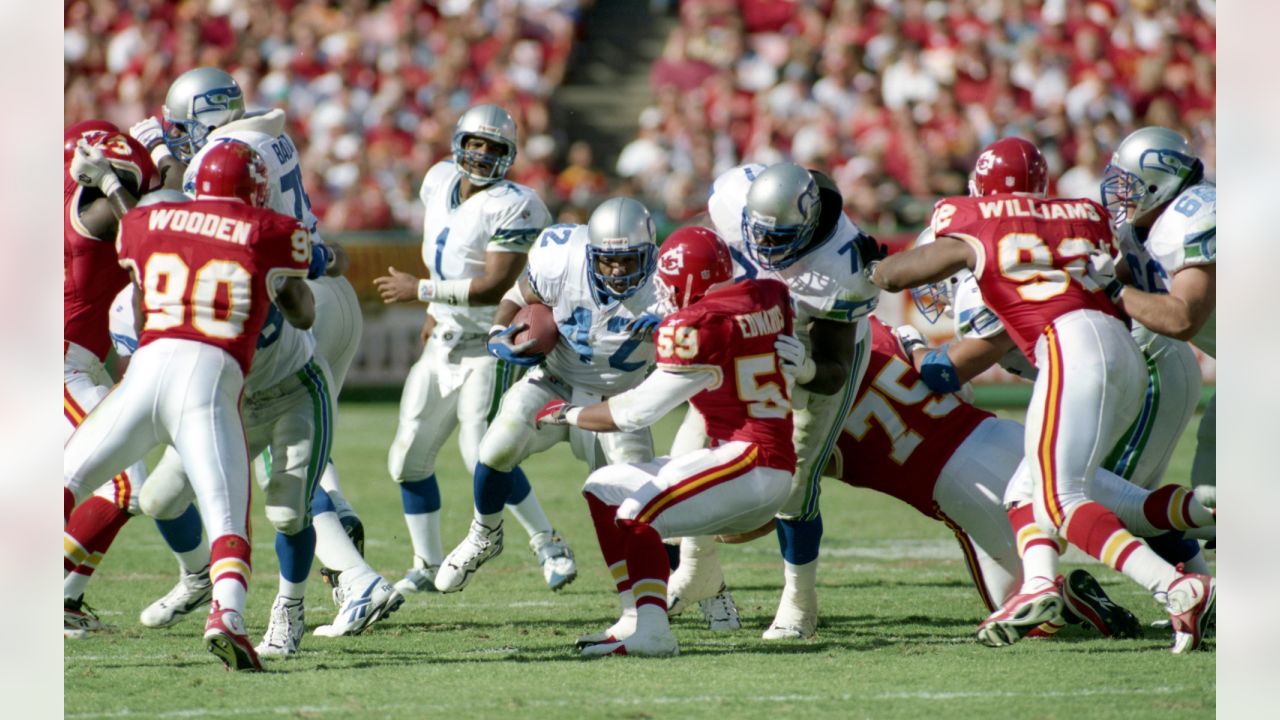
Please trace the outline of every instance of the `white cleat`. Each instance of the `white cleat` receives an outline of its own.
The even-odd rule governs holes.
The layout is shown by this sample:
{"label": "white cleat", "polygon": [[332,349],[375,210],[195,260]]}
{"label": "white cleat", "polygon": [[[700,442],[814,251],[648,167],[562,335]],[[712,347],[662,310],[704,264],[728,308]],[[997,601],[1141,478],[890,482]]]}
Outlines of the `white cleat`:
{"label": "white cleat", "polygon": [[725,589],[725,583],[723,571],[716,557],[712,555],[693,562],[687,562],[682,558],[681,564],[669,577],[667,599],[669,616],[674,616],[705,600],[712,599]]}
{"label": "white cleat", "polygon": [[439,569],[439,565],[428,565],[415,557],[415,566],[407,571],[404,577],[394,584],[394,589],[401,594],[412,594],[422,592],[437,592],[435,585],[435,579]]}
{"label": "white cleat", "polygon": [[172,626],[194,611],[210,602],[212,589],[208,566],[197,573],[184,573],[176,585],[165,595],[144,609],[140,615],[140,621],[143,626],[154,628],[160,628]]}
{"label": "white cleat", "polygon": [[582,649],[581,654],[582,658],[596,658],[614,655],[626,655],[646,657],[670,657],[679,655],[678,643],[668,627],[664,627],[660,630],[644,630],[638,629],[624,639],[611,642],[605,642],[589,645]]}
{"label": "white cleat", "polygon": [[467,586],[480,566],[490,559],[500,554],[503,548],[503,531],[501,521],[496,528],[488,528],[473,519],[469,532],[462,542],[445,559],[435,576],[435,586],[438,591],[445,593],[460,591]]}
{"label": "white cleat", "polygon": [[582,636],[577,639],[575,645],[578,650],[582,650],[589,646],[604,643],[614,643],[625,639],[636,631],[637,621],[637,615],[634,609],[623,613],[619,620],[609,627],[602,631]]}
{"label": "white cleat", "polygon": [[804,640],[814,636],[818,619],[816,586],[803,591],[786,584],[775,618],[768,629],[761,635],[764,640]]}
{"label": "white cleat", "polygon": [[395,612],[404,602],[404,597],[380,576],[375,574],[368,574],[348,581],[345,572],[342,578],[344,602],[338,611],[332,624],[317,627],[313,634],[323,637],[336,637],[360,634],[371,625]]}
{"label": "white cleat", "polygon": [[722,585],[719,593],[713,597],[700,601],[699,605],[710,630],[717,631],[726,631],[737,630],[741,628],[740,615],[732,596],[730,592]]}
{"label": "white cleat", "polygon": [[577,570],[573,552],[560,536],[553,531],[549,533],[536,533],[530,540],[530,547],[537,557],[548,586],[553,591],[557,591],[572,582],[577,576]]}
{"label": "white cleat", "polygon": [[1179,654],[1196,650],[1214,625],[1216,617],[1216,580],[1208,576],[1199,574],[1185,574],[1171,584],[1166,595],[1166,610],[1169,614],[1173,631],[1172,653]]}
{"label": "white cleat", "polygon": [[259,657],[285,657],[297,654],[305,628],[303,600],[277,596],[272,607],[268,627],[260,644],[256,646],[255,650]]}
{"label": "white cleat", "polygon": [[64,639],[83,639],[92,633],[110,629],[112,627],[103,623],[91,607],[84,603],[83,598],[74,599],[64,598]]}
{"label": "white cleat", "polygon": [[1064,602],[1059,587],[1055,584],[1042,587],[1034,592],[1016,594],[980,624],[976,634],[979,641],[990,647],[1003,647],[1016,643],[1034,629],[1047,622],[1060,622]]}

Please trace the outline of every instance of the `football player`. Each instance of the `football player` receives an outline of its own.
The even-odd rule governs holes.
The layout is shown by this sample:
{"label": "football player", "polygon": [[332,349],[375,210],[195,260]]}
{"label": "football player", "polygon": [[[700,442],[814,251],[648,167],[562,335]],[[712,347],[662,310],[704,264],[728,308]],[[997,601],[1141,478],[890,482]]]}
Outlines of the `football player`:
{"label": "football player", "polygon": [[[653,345],[647,341],[658,322],[658,298],[651,278],[656,260],[655,225],[647,209],[634,199],[617,197],[606,200],[592,212],[587,225],[552,225],[541,233],[530,251],[527,270],[503,297],[489,332],[488,351],[506,362],[529,366],[542,363],[513,385],[503,397],[497,414],[480,441],[473,480],[475,515],[466,538],[446,556],[435,578],[436,589],[445,593],[462,590],[482,564],[503,550],[502,511],[519,479],[514,470],[526,457],[566,440],[592,471],[607,463],[647,462],[653,459],[652,436],[647,428],[601,435],[560,426],[535,427],[534,415],[553,399],[584,405],[625,392],[640,383],[653,362]],[[547,356],[527,354],[532,342],[514,343],[524,324],[508,325],[521,307],[537,302],[549,307],[560,330],[557,344]]]}
{"label": "football player", "polygon": [[[744,164],[717,177],[707,204],[712,223],[728,245],[735,261],[735,279],[774,278],[787,284],[797,309],[795,343],[788,341],[781,351],[784,362],[794,365],[795,440],[798,462],[791,495],[778,513],[777,534],[784,563],[785,585],[774,621],[762,636],[766,639],[802,639],[814,635],[817,621],[816,571],[822,527],[818,501],[820,480],[869,358],[869,333],[865,318],[874,309],[880,291],[864,277],[864,266],[884,252],[843,213],[843,201],[829,177],[788,162],[768,167]],[[723,578],[710,538],[686,538],[681,545],[681,563],[671,582],[671,610],[676,613],[691,603],[723,592]],[[683,424],[672,454],[702,445],[699,423]]]}
{"label": "football player", "polygon": [[[388,275],[374,280],[385,302],[429,302],[423,334],[428,338],[422,354],[409,373],[401,399],[399,424],[387,461],[392,478],[399,484],[404,515],[414,550],[413,565],[396,586],[401,592],[435,591],[434,580],[444,555],[440,532],[440,495],[435,474],[435,458],[454,429],[459,429],[459,447],[468,473],[474,473],[478,446],[504,394],[525,368],[487,353],[486,341],[499,301],[523,271],[530,245],[551,219],[545,204],[531,189],[503,178],[516,156],[516,126],[507,111],[495,105],[477,105],[460,116],[453,135],[453,159],[438,162],[425,176],[419,195],[426,208],[423,231],[423,258],[431,279],[421,279],[389,267]],[[530,546],[540,563],[548,586],[557,591],[577,576],[572,552],[551,526],[520,467],[514,467],[512,496],[505,501],[531,536]]]}
{"label": "football player", "polygon": [[[141,193],[153,190],[159,183],[153,163],[143,147],[106,121],[86,121],[69,127],[64,134],[64,404],[68,437],[113,384],[102,363],[110,346],[108,320],[112,296],[129,282],[128,272],[119,266],[113,241],[120,216],[132,208]],[[94,570],[127,520],[138,511],[138,493],[147,474],[141,461],[127,468],[74,511],[64,530],[64,637],[81,637],[87,632],[104,627],[84,601],[83,594]],[[189,576],[205,580],[193,589],[207,601],[209,587],[206,568],[208,551],[190,553],[202,546],[199,519],[193,509],[172,520],[157,524]],[[81,152],[76,148],[83,140],[87,146]]]}
{"label": "football player", "polygon": [[[1093,257],[1089,272],[1108,289],[1108,294],[1122,311],[1154,332],[1190,342],[1211,357],[1216,357],[1216,185],[1204,178],[1203,163],[1191,153],[1187,140],[1171,129],[1147,126],[1132,133],[1118,146],[1103,176],[1102,197],[1116,227],[1123,259],[1117,268],[1128,284],[1113,283],[1115,273],[1107,257]],[[1216,392],[1210,399],[1199,427],[1191,480],[1197,496],[1210,506],[1216,505]]]}
{"label": "football player", "polygon": [[233,670],[263,669],[247,634],[242,615],[250,570],[248,531],[249,469],[239,402],[258,336],[273,301],[287,321],[305,330],[314,318],[314,301],[304,280],[311,257],[309,234],[297,221],[264,208],[268,191],[265,163],[248,145],[226,143],[199,174],[197,200],[183,206],[158,203],[123,216],[116,246],[121,264],[129,268],[134,280],[141,324],[139,347],[121,384],[92,410],[66,444],[64,455],[64,504],[66,514],[95,487],[163,442],[176,446],[185,464],[212,542],[212,604],[204,635],[205,646]]}
{"label": "football player", "polygon": [[764,278],[732,282],[732,261],[726,244],[708,228],[690,227],[677,230],[664,244],[658,262],[657,283],[669,312],[656,331],[657,369],[637,387],[586,407],[555,399],[538,413],[538,425],[566,425],[595,432],[633,431],[651,425],[687,400],[700,409],[712,447],[648,462],[614,464],[592,472],[583,489],[603,555],[623,604],[622,618],[604,632],[579,639],[584,658],[612,655],[670,656],[678,654],[678,644],[668,625],[666,601],[669,568],[662,538],[752,531],[773,516],[789,495],[796,462],[788,381],[782,374],[791,367],[781,361],[775,346],[793,331],[790,298],[785,283]]}
{"label": "football player", "polygon": [[[1037,525],[1052,537],[1062,538],[1146,587],[1168,612],[1174,625],[1174,653],[1196,649],[1214,616],[1216,584],[1212,577],[1178,571],[1125,529],[1113,512],[1091,498],[1089,482],[1108,448],[1112,447],[1136,417],[1145,383],[1145,362],[1118,311],[1085,272],[1090,252],[1100,248],[1110,251],[1114,243],[1105,209],[1091,200],[1045,200],[1043,184],[1032,193],[1006,193],[996,184],[978,187],[980,196],[939,200],[931,222],[936,241],[883,260],[868,273],[877,285],[892,292],[941,280],[964,268],[972,270],[988,304],[1025,355],[1039,368],[1027,419],[1025,448],[1034,489],[1033,513],[1013,514],[1015,534]],[[1055,584],[1057,548],[1035,547],[1024,552],[1024,582],[1019,592],[979,627],[978,637],[990,645],[1010,644],[1061,611],[1062,602]],[[974,171],[979,179],[992,157],[983,152]],[[1035,146],[1025,142],[1023,152],[1039,154]]]}

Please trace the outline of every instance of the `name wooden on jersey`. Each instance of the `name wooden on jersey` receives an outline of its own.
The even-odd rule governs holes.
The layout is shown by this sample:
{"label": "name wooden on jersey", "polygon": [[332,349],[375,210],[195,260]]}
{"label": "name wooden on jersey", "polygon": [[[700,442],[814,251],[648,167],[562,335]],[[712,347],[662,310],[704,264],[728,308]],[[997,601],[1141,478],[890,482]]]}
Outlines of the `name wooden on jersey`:
{"label": "name wooden on jersey", "polygon": [[252,228],[251,223],[211,213],[176,209],[158,208],[151,213],[148,219],[148,229],[152,231],[164,231],[183,232],[242,245],[248,244]]}
{"label": "name wooden on jersey", "polygon": [[761,311],[733,316],[744,338],[749,338],[779,333],[785,328],[785,320],[782,307],[775,306]]}
{"label": "name wooden on jersey", "polygon": [[[1048,202],[1032,198],[1003,198],[994,200],[977,202],[983,220],[998,218],[1032,218],[1040,220],[1087,220],[1095,222],[1100,221],[1101,217],[1092,203],[1083,201],[1074,203]],[[934,232],[939,232],[949,226],[957,208],[950,204],[943,204],[938,208],[934,221]]]}

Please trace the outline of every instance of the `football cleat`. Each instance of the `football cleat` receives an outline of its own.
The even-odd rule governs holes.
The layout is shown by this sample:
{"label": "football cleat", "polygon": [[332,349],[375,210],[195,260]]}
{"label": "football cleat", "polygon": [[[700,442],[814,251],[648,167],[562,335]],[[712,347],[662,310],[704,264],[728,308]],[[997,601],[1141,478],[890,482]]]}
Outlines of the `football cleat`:
{"label": "football cleat", "polygon": [[636,631],[637,621],[636,610],[632,609],[624,612],[618,621],[608,628],[599,632],[581,636],[576,641],[575,646],[579,651],[591,645],[603,643],[615,643],[628,637]]}
{"label": "football cleat", "polygon": [[694,562],[682,562],[669,578],[667,599],[669,616],[673,616],[681,613],[695,604],[713,598],[726,587],[722,568],[714,554]]}
{"label": "football cleat", "polygon": [[[359,517],[353,514],[343,515],[339,514],[339,519],[342,526],[360,556],[364,558],[365,535],[363,525]],[[339,578],[342,572],[321,566],[319,573],[324,583],[332,589],[332,596],[335,607],[340,607],[344,603]]]}
{"label": "football cleat", "polygon": [[1014,644],[1042,624],[1055,620],[1060,616],[1063,605],[1062,596],[1057,585],[1053,584],[1033,592],[1016,595],[1008,600],[1005,605],[981,623],[976,634],[979,641],[991,647],[1000,647]]}
{"label": "football cleat", "polygon": [[731,594],[722,583],[719,593],[712,597],[700,601],[699,605],[710,630],[737,630],[741,628],[740,616]]}
{"label": "football cleat", "polygon": [[196,573],[184,573],[178,582],[166,595],[154,602],[142,611],[139,618],[142,625],[152,628],[161,628],[173,625],[198,608],[210,602],[212,590],[208,566]]}
{"label": "football cleat", "polygon": [[1111,600],[1093,576],[1083,569],[1077,569],[1069,573],[1062,588],[1064,602],[1063,617],[1068,622],[1076,624],[1082,623],[1096,630],[1106,637],[1125,638],[1138,638],[1142,635],[1141,624],[1133,613]]}
{"label": "football cleat", "polygon": [[367,574],[344,584],[344,603],[339,609],[332,624],[319,626],[313,633],[318,636],[331,637],[358,635],[371,625],[390,615],[400,608],[404,601],[404,597],[380,576]]}
{"label": "football cleat", "polygon": [[1186,574],[1171,583],[1167,592],[1165,607],[1170,616],[1173,630],[1173,641],[1171,650],[1175,655],[1197,649],[1208,631],[1214,625],[1216,610],[1216,579],[1200,574]]}
{"label": "football cleat", "polygon": [[778,610],[770,626],[761,636],[766,640],[803,640],[815,636],[818,615],[816,586],[803,591],[788,583],[784,588]]}
{"label": "football cleat", "polygon": [[423,592],[437,592],[435,585],[435,578],[439,570],[439,565],[428,565],[419,558],[415,558],[415,566],[407,571],[405,576],[394,584],[395,590],[403,594]]}
{"label": "football cleat", "polygon": [[94,610],[81,598],[76,599],[64,598],[64,639],[82,639],[90,633],[110,629],[110,627],[102,622]]}
{"label": "football cleat", "polygon": [[622,640],[592,644],[581,648],[581,658],[596,658],[614,655],[631,655],[645,657],[670,657],[679,655],[678,644],[669,627],[664,627],[661,631],[638,629]]}
{"label": "football cleat", "polygon": [[438,591],[446,593],[460,591],[466,587],[480,566],[490,559],[500,554],[503,548],[503,531],[501,521],[495,529],[489,528],[473,519],[467,537],[445,559],[435,576],[435,586]]}
{"label": "football cleat", "polygon": [[298,653],[301,640],[305,629],[303,600],[277,596],[272,606],[269,624],[262,641],[255,649],[260,657],[285,657]]}
{"label": "football cleat", "polygon": [[215,600],[211,608],[211,612],[207,620],[203,637],[208,650],[222,661],[227,670],[235,670],[263,671],[263,667],[248,637],[243,618],[240,613],[232,609],[222,609]]}
{"label": "football cleat", "polygon": [[572,551],[559,535],[552,533],[536,533],[530,540],[530,548],[535,554],[541,567],[548,586],[552,591],[557,591],[573,581],[577,575],[576,565]]}

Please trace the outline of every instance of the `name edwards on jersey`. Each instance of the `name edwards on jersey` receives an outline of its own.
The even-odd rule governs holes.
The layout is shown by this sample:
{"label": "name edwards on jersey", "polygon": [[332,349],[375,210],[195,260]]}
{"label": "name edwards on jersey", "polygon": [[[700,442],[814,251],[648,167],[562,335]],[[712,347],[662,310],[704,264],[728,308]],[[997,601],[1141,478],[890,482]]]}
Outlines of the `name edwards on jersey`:
{"label": "name edwards on jersey", "polygon": [[[983,220],[1006,218],[1030,218],[1049,221],[1056,220],[1086,220],[1094,222],[1102,221],[1102,217],[1096,205],[1089,201],[1069,202],[1041,200],[1033,198],[1010,197],[986,201],[979,200],[977,204]],[[939,232],[949,226],[957,209],[955,205],[945,203],[939,205],[934,222],[935,232]]]}
{"label": "name edwards on jersey", "polygon": [[183,232],[242,245],[248,245],[253,226],[249,222],[212,213],[165,208],[156,208],[148,217],[148,230],[159,231]]}
{"label": "name edwards on jersey", "polygon": [[733,316],[744,338],[749,338],[780,333],[786,325],[782,307],[775,306],[765,310],[746,314]]}

